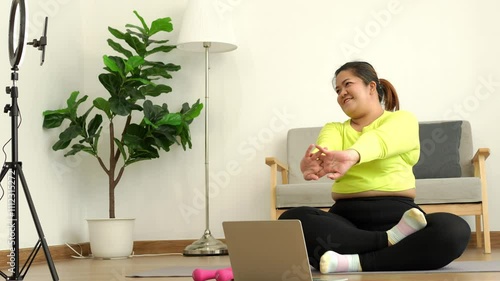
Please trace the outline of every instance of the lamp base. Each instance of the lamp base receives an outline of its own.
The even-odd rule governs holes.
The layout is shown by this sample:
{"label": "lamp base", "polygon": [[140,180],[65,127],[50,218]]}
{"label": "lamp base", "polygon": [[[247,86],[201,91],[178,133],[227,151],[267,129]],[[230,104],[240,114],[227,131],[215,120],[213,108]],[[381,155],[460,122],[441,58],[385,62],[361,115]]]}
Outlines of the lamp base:
{"label": "lamp base", "polygon": [[183,254],[185,256],[209,256],[228,255],[227,246],[222,242],[214,238],[211,234],[209,230],[206,230],[203,236],[198,240],[189,245],[184,249]]}

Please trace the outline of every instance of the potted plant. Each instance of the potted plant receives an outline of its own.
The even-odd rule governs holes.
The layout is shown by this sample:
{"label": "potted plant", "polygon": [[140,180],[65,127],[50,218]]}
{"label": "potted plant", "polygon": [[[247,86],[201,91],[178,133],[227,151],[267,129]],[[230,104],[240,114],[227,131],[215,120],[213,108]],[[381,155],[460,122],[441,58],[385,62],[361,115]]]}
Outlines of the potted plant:
{"label": "potted plant", "polygon": [[[64,150],[67,157],[84,151],[93,156],[108,178],[109,208],[109,218],[115,222],[115,191],[127,167],[140,161],[159,158],[161,150],[168,151],[173,144],[180,144],[184,150],[192,147],[189,125],[200,113],[203,107],[199,100],[191,105],[184,103],[178,112],[171,112],[166,104],[159,105],[154,103],[152,99],[157,99],[172,91],[171,87],[161,82],[172,77],[170,73],[180,69],[179,65],[149,59],[153,54],[168,53],[176,47],[168,44],[168,40],[153,40],[153,36],[162,32],[170,32],[174,29],[169,17],[157,19],[149,25],[135,10],[134,12],[142,25],[127,24],[125,32],[109,27],[108,29],[115,39],[107,39],[108,45],[120,55],[118,56],[103,55],[104,68],[105,72],[99,75],[98,79],[107,91],[104,95],[96,98],[82,110],[88,96],[79,97],[79,91],[72,92],[67,100],[65,108],[44,111],[43,128],[49,129],[62,127],[59,138],[52,147],[53,151]],[[92,252],[96,257],[96,251],[93,240],[90,222],[89,227]],[[109,146],[102,151],[103,130],[109,134],[104,142]],[[104,244],[115,243],[118,236],[114,235]],[[130,255],[133,240],[128,249],[124,254]],[[119,39],[121,44],[114,40]]]}

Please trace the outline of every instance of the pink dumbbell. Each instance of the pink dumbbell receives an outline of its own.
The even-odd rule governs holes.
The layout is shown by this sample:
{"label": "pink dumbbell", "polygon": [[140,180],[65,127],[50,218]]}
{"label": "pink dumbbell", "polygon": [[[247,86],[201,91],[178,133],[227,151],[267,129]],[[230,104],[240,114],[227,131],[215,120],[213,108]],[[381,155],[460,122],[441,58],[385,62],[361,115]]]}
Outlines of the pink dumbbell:
{"label": "pink dumbbell", "polygon": [[226,269],[221,269],[216,271],[215,281],[229,281],[234,279],[232,268],[224,268]]}
{"label": "pink dumbbell", "polygon": [[199,269],[195,269],[192,274],[192,277],[194,281],[205,281],[210,279],[214,279],[217,281],[229,281],[233,279],[233,275],[232,270],[231,268],[222,268],[224,269],[213,270]]}

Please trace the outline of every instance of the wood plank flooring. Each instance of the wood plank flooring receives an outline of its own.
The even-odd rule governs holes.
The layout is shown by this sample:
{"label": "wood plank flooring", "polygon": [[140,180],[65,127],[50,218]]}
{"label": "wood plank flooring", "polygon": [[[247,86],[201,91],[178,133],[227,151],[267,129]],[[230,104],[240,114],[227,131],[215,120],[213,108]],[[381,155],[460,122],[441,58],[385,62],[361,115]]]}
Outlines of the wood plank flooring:
{"label": "wood plank flooring", "polygon": [[[109,260],[75,259],[55,261],[55,264],[60,280],[75,281],[85,281],[89,280],[100,281],[179,281],[192,280],[192,277],[162,278],[126,278],[126,276],[133,273],[157,269],[168,266],[215,266],[228,264],[228,256],[204,257],[185,257],[179,254],[172,254],[170,255],[148,256],[137,256],[129,259]],[[441,281],[445,280],[452,281],[500,280],[500,272],[487,272],[483,273],[446,273],[424,274],[372,274],[321,276],[321,280],[338,280],[346,277],[349,281],[366,281],[399,280],[411,281],[412,280]],[[459,260],[467,261],[476,260],[500,260],[500,248],[494,248],[491,254],[483,254],[482,249],[473,248],[469,248]],[[45,263],[33,264],[29,270],[24,280],[29,281],[48,281],[52,280],[48,267]],[[274,281],[272,280],[261,280],[264,281]]]}

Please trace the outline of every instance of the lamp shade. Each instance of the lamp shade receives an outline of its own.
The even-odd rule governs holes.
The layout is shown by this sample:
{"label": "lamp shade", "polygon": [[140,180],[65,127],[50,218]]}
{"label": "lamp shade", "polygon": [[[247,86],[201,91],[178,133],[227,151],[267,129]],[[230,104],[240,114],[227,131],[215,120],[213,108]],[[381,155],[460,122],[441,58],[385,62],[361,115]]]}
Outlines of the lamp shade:
{"label": "lamp shade", "polygon": [[228,15],[223,14],[221,10],[217,10],[217,0],[189,0],[187,7],[185,11],[183,20],[177,43],[177,47],[183,50],[195,52],[205,52],[204,43],[210,43],[210,52],[226,52],[234,50],[237,48],[234,37],[231,22]]}

